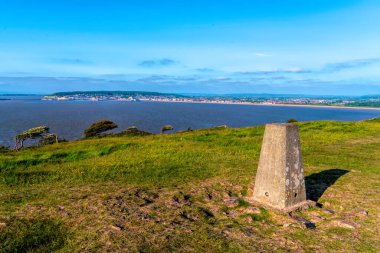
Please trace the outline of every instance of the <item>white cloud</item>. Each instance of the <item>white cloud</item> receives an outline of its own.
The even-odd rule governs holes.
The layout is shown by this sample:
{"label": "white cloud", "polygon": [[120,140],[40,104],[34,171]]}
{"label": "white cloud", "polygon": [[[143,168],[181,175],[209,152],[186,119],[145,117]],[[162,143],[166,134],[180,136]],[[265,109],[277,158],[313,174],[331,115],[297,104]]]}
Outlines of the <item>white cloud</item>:
{"label": "white cloud", "polygon": [[269,57],[270,55],[269,54],[261,53],[257,52],[256,54],[255,52],[255,56],[260,57]]}

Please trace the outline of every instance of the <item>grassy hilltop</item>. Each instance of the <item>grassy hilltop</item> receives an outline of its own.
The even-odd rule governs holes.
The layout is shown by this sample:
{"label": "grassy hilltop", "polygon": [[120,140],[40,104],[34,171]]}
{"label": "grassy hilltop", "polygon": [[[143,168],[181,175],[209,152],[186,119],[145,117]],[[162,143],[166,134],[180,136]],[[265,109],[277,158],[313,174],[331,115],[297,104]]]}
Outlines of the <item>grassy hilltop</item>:
{"label": "grassy hilltop", "polygon": [[210,129],[184,133],[138,137],[113,137],[75,141],[19,151],[3,151],[0,156],[0,252],[19,252],[25,249],[35,252],[50,252],[56,250],[61,252],[235,252],[276,251],[345,252],[380,252],[380,124],[379,120],[363,122],[313,122],[299,123],[308,197],[319,202],[324,207],[311,209],[296,215],[315,223],[317,229],[308,229],[291,217],[277,214],[245,202],[243,197],[250,194],[258,162],[264,126],[235,129]]}

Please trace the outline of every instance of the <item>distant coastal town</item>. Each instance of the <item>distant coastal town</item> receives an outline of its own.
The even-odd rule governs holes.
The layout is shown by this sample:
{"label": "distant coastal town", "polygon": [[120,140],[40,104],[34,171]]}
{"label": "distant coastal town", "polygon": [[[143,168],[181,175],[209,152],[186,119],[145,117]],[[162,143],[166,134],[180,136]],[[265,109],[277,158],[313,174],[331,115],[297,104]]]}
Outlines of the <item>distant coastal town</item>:
{"label": "distant coastal town", "polygon": [[380,107],[380,95],[371,96],[349,97],[320,96],[292,95],[266,94],[237,94],[215,95],[188,95],[164,93],[139,91],[83,91],[79,92],[61,92],[42,97],[43,100],[67,101],[71,101],[75,100],[80,101],[121,101],[136,102],[140,101],[163,102],[207,103],[226,104],[241,104],[276,105],[299,105],[334,106],[363,107]]}

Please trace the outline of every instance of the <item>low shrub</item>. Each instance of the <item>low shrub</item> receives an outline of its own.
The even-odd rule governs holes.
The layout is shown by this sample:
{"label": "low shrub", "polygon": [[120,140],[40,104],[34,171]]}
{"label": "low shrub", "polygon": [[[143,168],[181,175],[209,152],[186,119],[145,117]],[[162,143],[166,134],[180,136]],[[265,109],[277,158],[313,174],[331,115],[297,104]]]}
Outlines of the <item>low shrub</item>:
{"label": "low shrub", "polygon": [[101,133],[114,129],[118,127],[114,122],[106,120],[102,120],[93,124],[88,128],[84,131],[85,138],[88,138],[96,136],[100,134]]}
{"label": "low shrub", "polygon": [[4,153],[9,151],[10,150],[9,147],[7,147],[0,145],[0,153]]}
{"label": "low shrub", "polygon": [[287,120],[287,123],[295,123],[299,121],[293,118],[291,118]]}
{"label": "low shrub", "polygon": [[162,127],[161,130],[161,134],[162,134],[167,131],[170,131],[174,129],[174,127],[170,125],[166,125]]}

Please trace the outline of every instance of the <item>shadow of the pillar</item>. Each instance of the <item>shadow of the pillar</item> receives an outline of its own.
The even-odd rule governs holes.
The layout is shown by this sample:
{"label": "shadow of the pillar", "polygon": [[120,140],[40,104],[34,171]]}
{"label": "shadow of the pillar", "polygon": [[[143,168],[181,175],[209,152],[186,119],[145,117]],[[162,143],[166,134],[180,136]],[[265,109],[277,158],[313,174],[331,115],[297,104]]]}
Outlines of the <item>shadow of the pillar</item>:
{"label": "shadow of the pillar", "polygon": [[306,191],[308,200],[312,200],[318,202],[318,201],[326,190],[331,186],[342,176],[349,172],[348,170],[340,169],[331,169],[316,173],[315,173],[306,177],[305,176]]}

